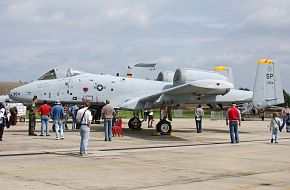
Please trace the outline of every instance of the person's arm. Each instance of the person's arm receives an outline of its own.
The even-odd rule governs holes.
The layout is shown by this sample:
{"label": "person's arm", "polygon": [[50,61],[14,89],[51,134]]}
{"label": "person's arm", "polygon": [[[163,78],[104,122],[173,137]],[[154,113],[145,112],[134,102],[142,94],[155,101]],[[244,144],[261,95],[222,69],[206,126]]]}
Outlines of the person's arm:
{"label": "person's arm", "polygon": [[54,117],[53,114],[53,107],[50,112],[50,115],[51,119],[55,119],[52,117]]}
{"label": "person's arm", "polygon": [[90,129],[91,127],[92,115],[90,111],[89,112],[89,116],[87,124]]}
{"label": "person's arm", "polygon": [[283,123],[282,122],[280,119],[281,118],[278,118],[278,122],[279,126],[278,126],[280,129],[280,125],[281,127]]}
{"label": "person's arm", "polygon": [[75,114],[76,116],[76,121],[79,122],[80,122],[80,118],[81,120],[80,116],[81,117],[80,115],[80,111],[78,109]]}
{"label": "person's arm", "polygon": [[106,107],[103,107],[101,111],[101,118],[104,119],[105,119],[105,113],[104,108]]}
{"label": "person's arm", "polygon": [[37,111],[41,116],[41,106],[40,106]]}
{"label": "person's arm", "polygon": [[228,125],[228,120],[229,114],[229,110],[227,110],[226,117],[226,125]]}
{"label": "person's arm", "polygon": [[241,114],[240,110],[238,110],[239,116],[239,126],[241,126]]}
{"label": "person's arm", "polygon": [[64,108],[62,106],[61,109],[61,116],[60,116],[63,121],[65,118],[64,112]]}
{"label": "person's arm", "polygon": [[270,132],[274,126],[274,122],[273,119],[271,119],[270,124]]}

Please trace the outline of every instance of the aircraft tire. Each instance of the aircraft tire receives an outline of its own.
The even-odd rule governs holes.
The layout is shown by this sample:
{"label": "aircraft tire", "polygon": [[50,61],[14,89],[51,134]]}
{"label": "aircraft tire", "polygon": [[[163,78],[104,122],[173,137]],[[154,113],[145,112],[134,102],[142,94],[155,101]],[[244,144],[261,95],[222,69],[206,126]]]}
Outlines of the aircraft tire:
{"label": "aircraft tire", "polygon": [[160,132],[162,134],[170,134],[172,130],[172,128],[171,123],[165,120],[161,120],[161,122],[160,120],[156,126],[157,133],[158,132]]}
{"label": "aircraft tire", "polygon": [[25,118],[24,117],[20,117],[19,120],[21,122],[25,122]]}
{"label": "aircraft tire", "polygon": [[131,118],[128,123],[128,126],[130,129],[139,130],[141,129],[142,121],[141,123],[140,119],[136,118]]}

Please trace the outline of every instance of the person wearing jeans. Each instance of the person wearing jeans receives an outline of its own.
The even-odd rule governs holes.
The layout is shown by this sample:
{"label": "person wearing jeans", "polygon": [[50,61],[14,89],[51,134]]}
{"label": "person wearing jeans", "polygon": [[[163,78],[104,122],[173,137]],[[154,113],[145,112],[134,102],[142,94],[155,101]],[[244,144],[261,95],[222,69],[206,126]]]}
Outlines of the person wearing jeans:
{"label": "person wearing jeans", "polygon": [[289,132],[290,132],[289,120],[290,110],[288,106],[289,105],[284,105],[286,106],[282,109],[282,113],[283,121],[281,132],[284,127],[286,124],[286,131]]}
{"label": "person wearing jeans", "polygon": [[271,143],[273,143],[275,140],[275,143],[278,143],[279,137],[279,127],[280,127],[282,123],[280,119],[278,118],[276,113],[273,113],[272,116],[272,118],[270,122],[270,131],[272,132],[271,137],[272,135],[271,139]]}
{"label": "person wearing jeans", "polygon": [[75,130],[76,128],[76,116],[78,109],[79,109],[77,105],[73,105],[75,106],[72,106],[70,110],[72,117],[72,130]]}
{"label": "person wearing jeans", "polygon": [[81,123],[80,132],[80,138],[81,136],[80,145],[80,156],[85,157],[87,156],[87,147],[89,139],[91,123],[92,121],[92,115],[90,110],[88,110],[90,103],[87,99],[84,103],[84,108],[81,109],[77,111],[77,113],[76,118],[77,122]]}
{"label": "person wearing jeans", "polygon": [[112,119],[105,118],[104,121],[105,138],[105,141],[109,141],[107,140],[111,141],[112,139]]}
{"label": "person wearing jeans", "polygon": [[43,136],[44,132],[44,128],[45,128],[46,136],[50,136],[49,133],[49,117],[46,115],[42,115],[41,118],[41,132],[40,136]]}
{"label": "person wearing jeans", "polygon": [[101,114],[102,112],[102,116],[104,120],[105,139],[105,141],[111,141],[112,139],[112,119],[113,119],[115,114],[115,110],[114,109],[110,103],[110,100],[107,99],[106,101],[106,105],[103,108]]}
{"label": "person wearing jeans", "polygon": [[241,124],[241,116],[240,111],[236,108],[236,104],[234,103],[233,102],[231,107],[227,112],[226,121],[226,125],[229,125],[230,133],[231,144],[232,143],[239,143],[239,139],[238,126],[242,125]]}
{"label": "person wearing jeans", "polygon": [[204,110],[203,110],[201,105],[199,103],[197,110],[196,108],[195,113],[196,129],[197,133],[202,133],[202,118],[204,114]]}
{"label": "person wearing jeans", "polygon": [[57,118],[56,118],[53,120],[54,122],[56,134],[56,139],[58,140],[61,139],[59,138],[64,139],[63,125],[62,123],[63,119]]}
{"label": "person wearing jeans", "polygon": [[89,127],[86,125],[81,125],[80,130],[81,141],[80,142],[80,155],[82,156],[86,156],[87,154],[87,147],[89,139],[90,131],[90,127]]}
{"label": "person wearing jeans", "polygon": [[40,136],[43,136],[44,132],[44,128],[45,128],[46,134],[46,136],[50,136],[49,133],[49,116],[52,109],[47,103],[47,101],[44,101],[44,104],[39,107],[38,110],[39,115],[40,113],[41,119],[41,132]]}
{"label": "person wearing jeans", "polygon": [[53,119],[55,127],[56,135],[56,139],[58,140],[61,139],[59,138],[64,139],[63,128],[62,121],[63,123],[64,115],[64,109],[60,103],[60,102],[58,99],[52,109],[51,114],[51,118]]}
{"label": "person wearing jeans", "polygon": [[229,122],[230,135],[231,143],[237,142],[235,143],[239,143],[239,139],[238,126],[238,122],[236,121],[229,121]]}

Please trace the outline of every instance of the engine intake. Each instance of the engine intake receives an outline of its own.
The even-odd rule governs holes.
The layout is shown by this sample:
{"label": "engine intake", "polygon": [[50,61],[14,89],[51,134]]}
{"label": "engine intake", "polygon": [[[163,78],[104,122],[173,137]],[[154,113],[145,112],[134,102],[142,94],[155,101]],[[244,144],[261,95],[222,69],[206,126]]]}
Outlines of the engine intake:
{"label": "engine intake", "polygon": [[174,86],[178,86],[186,83],[193,82],[198,80],[209,79],[214,79],[224,81],[228,81],[227,77],[226,77],[222,75],[211,71],[207,71],[195,69],[180,68],[175,71],[173,78],[173,84]]}
{"label": "engine intake", "polygon": [[174,72],[172,71],[163,71],[165,72],[160,72],[158,75],[157,79],[155,80],[160,81],[169,82],[173,82]]}

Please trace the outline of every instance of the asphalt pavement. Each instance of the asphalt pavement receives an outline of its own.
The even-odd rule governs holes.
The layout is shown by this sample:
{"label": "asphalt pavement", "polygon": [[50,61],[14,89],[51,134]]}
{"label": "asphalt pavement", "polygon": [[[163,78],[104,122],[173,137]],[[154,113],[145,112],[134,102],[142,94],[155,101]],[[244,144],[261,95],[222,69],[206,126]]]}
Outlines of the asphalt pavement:
{"label": "asphalt pavement", "polygon": [[[103,129],[102,125],[94,125],[91,131],[88,148],[89,156],[85,158],[79,156],[79,146],[80,140],[79,131],[66,130],[64,140],[56,140],[53,131],[50,136],[28,136],[27,128],[28,123],[19,123],[9,129],[5,129],[4,138],[0,145],[0,188],[5,190],[26,189],[76,190],[115,189],[142,189],[157,190],[195,189],[204,190],[208,189],[237,190],[249,189],[258,190],[273,189],[290,190],[290,133],[282,132],[278,144],[270,143],[271,134],[268,127],[270,121],[245,121],[240,128],[240,144],[230,144],[229,131],[223,120],[215,120],[205,119],[203,125],[204,131],[200,134],[196,133],[194,119],[174,119],[172,135],[154,136],[155,129],[147,128],[147,124],[143,122],[143,129],[139,131],[133,131],[127,128],[125,119],[123,126],[124,137],[114,137],[112,142],[105,142]],[[40,134],[40,123],[37,123],[37,134]]]}

